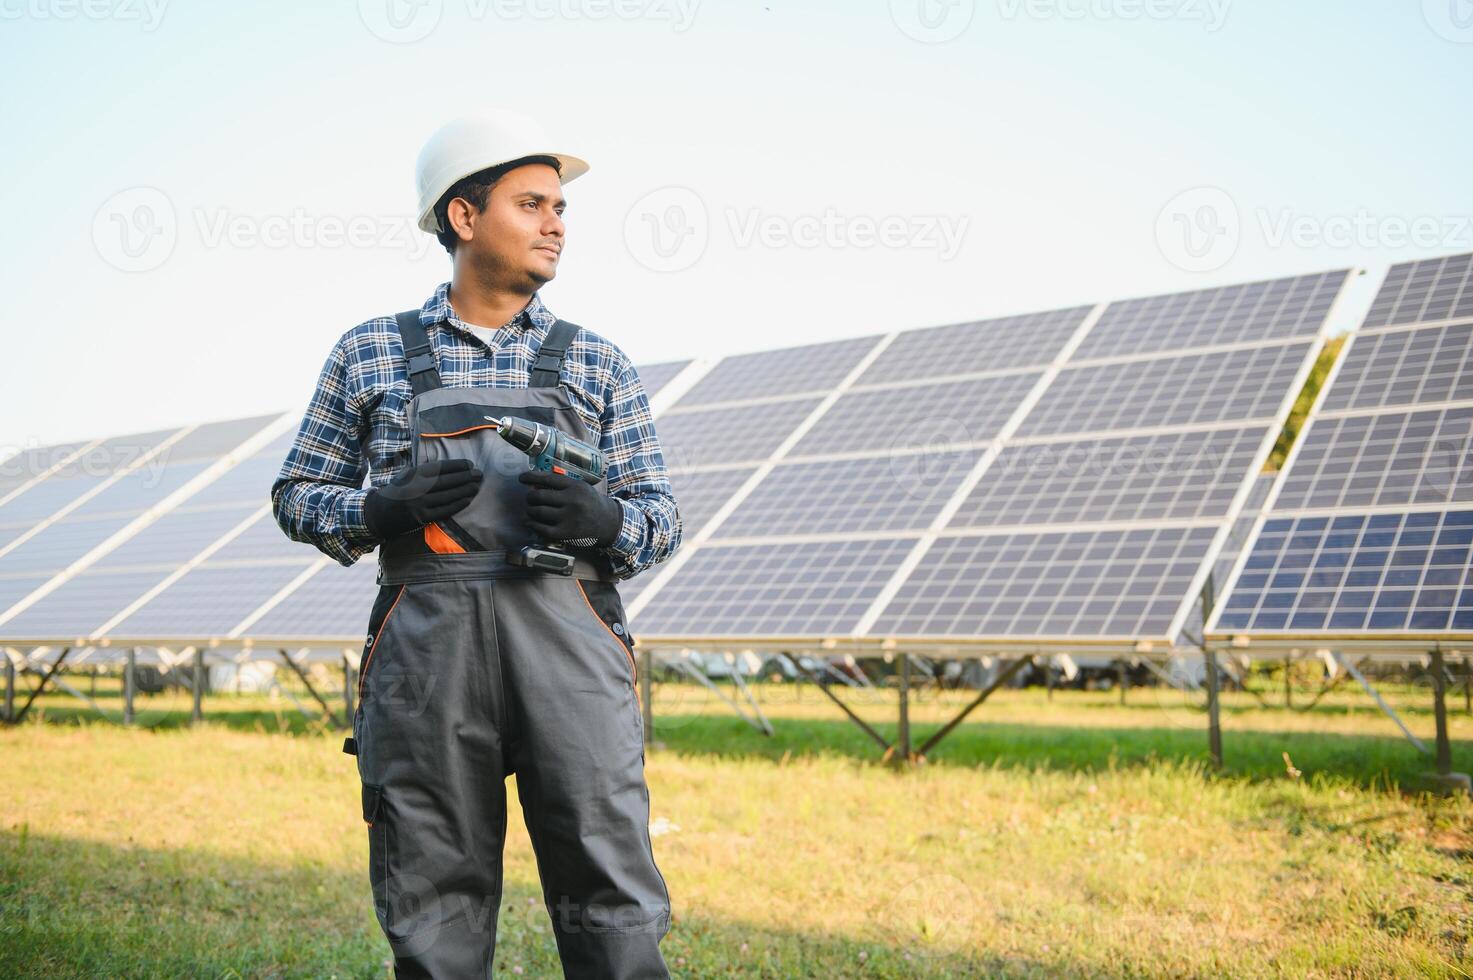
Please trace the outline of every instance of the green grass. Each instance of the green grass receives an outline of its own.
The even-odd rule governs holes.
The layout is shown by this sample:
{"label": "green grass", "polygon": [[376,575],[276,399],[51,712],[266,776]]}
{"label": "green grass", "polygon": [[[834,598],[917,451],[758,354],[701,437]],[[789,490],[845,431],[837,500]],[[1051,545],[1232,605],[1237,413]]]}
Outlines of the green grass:
{"label": "green grass", "polygon": [[[655,855],[672,891],[676,920],[662,947],[676,977],[1224,976],[1466,976],[1473,911],[1473,804],[1414,792],[1428,765],[1361,694],[1337,691],[1311,713],[1262,708],[1247,694],[1228,694],[1224,708],[1225,772],[1206,772],[1204,716],[1189,698],[1153,689],[1132,689],[1123,708],[1116,693],[1001,691],[911,771],[877,765],[878,748],[810,685],[755,688],[777,733],[765,738],[699,687],[659,685],[657,741],[646,757],[654,814],[679,828],[655,839]],[[385,977],[388,950],[371,911],[355,761],[340,752],[341,733],[305,719],[287,702],[256,696],[207,698],[205,726],[187,728],[188,696],[139,697],[151,729],[121,730],[73,699],[44,695],[20,728],[0,730],[6,792],[0,798],[0,976]],[[518,806],[512,794],[497,975],[561,976]],[[917,743],[969,700],[971,693],[921,691],[912,710]],[[1416,688],[1385,685],[1381,688],[1418,735],[1431,739],[1430,697]],[[893,736],[894,691],[843,691],[861,716]],[[1473,727],[1459,697],[1450,701],[1455,763],[1473,767]],[[111,711],[116,695],[99,682],[99,698]]]}

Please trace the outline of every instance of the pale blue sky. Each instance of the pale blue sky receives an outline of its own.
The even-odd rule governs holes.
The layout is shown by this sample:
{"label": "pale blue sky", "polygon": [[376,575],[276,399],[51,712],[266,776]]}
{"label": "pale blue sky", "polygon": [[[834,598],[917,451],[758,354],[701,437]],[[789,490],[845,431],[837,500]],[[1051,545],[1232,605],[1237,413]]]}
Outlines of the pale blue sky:
{"label": "pale blue sky", "polygon": [[[1473,84],[1473,7],[1468,0],[896,0],[717,2],[634,0],[450,0],[224,4],[178,0],[0,0],[3,243],[5,416],[0,425],[0,456],[25,446],[304,407],[322,360],[338,335],[362,319],[418,305],[450,269],[439,244],[413,229],[413,160],[425,136],[448,117],[479,104],[514,106],[539,117],[561,147],[588,159],[592,171],[567,187],[569,239],[558,278],[542,290],[550,309],[614,339],[638,362],[720,354],[1281,275],[1473,250],[1473,137],[1463,111]],[[654,248],[650,222],[683,219],[685,232],[667,223],[663,250]]]}

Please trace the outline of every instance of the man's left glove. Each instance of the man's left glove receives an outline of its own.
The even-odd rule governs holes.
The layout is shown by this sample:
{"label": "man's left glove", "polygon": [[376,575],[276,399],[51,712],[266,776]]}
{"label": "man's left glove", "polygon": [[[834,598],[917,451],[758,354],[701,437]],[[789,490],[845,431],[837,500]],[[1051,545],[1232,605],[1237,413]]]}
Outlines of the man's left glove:
{"label": "man's left glove", "polygon": [[623,524],[623,508],[616,498],[575,477],[537,470],[528,470],[519,474],[518,480],[528,487],[526,513],[533,531],[546,543],[562,542],[600,547],[609,546],[617,537]]}

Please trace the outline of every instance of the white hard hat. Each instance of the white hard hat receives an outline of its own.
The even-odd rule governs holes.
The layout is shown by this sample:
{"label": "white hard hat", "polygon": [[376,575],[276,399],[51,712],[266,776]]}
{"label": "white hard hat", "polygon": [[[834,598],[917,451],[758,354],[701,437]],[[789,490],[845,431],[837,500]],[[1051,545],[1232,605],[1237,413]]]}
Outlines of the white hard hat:
{"label": "white hard hat", "polygon": [[589,171],[589,164],[576,156],[552,151],[541,127],[531,119],[512,111],[495,109],[457,118],[444,125],[428,138],[417,159],[416,178],[419,202],[418,228],[433,235],[441,229],[433,208],[455,182],[473,173],[529,156],[553,156],[560,161],[560,183],[564,184]]}

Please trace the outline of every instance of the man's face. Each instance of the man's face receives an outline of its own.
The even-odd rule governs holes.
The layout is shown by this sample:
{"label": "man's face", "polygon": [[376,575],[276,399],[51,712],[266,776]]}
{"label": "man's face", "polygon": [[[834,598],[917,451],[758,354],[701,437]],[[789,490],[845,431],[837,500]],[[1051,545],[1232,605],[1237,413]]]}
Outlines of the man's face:
{"label": "man's face", "polygon": [[451,202],[449,213],[453,225],[470,228],[472,239],[457,244],[457,255],[464,252],[474,271],[509,287],[533,291],[554,278],[566,232],[561,216],[565,206],[558,175],[553,167],[541,163],[521,166],[506,173],[489,191],[485,209],[479,213],[461,198]]}

